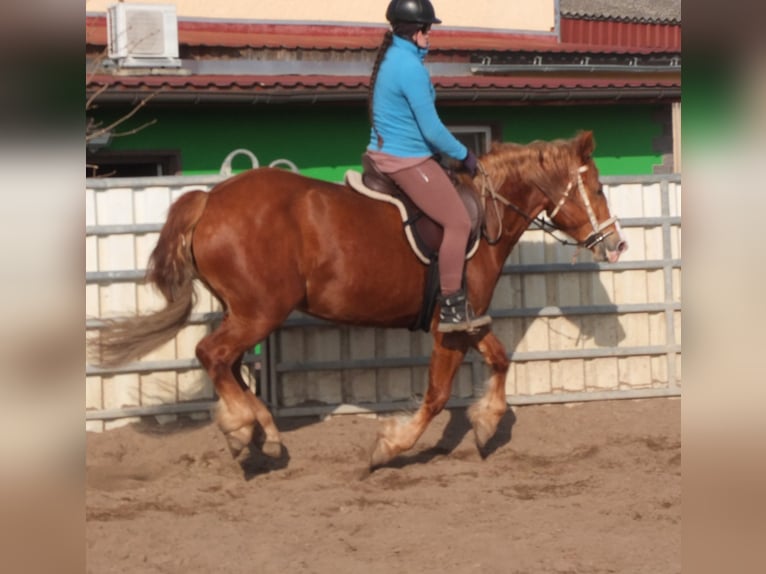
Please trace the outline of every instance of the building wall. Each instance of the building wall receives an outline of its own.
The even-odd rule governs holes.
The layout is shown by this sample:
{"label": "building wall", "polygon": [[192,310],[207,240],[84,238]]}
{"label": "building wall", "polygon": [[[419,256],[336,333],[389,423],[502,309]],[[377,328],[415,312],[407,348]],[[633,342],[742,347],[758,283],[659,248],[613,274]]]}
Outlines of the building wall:
{"label": "building wall", "polygon": [[[180,150],[183,175],[218,174],[222,162],[233,149],[243,148],[253,151],[262,166],[282,157],[293,161],[303,173],[331,181],[339,181],[347,169],[359,168],[361,155],[368,142],[369,128],[366,108],[361,103],[318,106],[186,107],[143,109],[119,130],[125,131],[154,119],[157,123],[129,136],[114,138],[109,150]],[[659,105],[594,106],[462,107],[443,106],[439,111],[446,124],[487,123],[499,126],[499,139],[524,143],[537,139],[569,138],[581,129],[593,130],[597,144],[595,158],[602,175],[645,175],[655,173],[656,167],[663,164],[663,150],[656,147],[656,140],[664,135],[664,116],[670,114],[668,107]],[[244,157],[232,164],[235,170],[251,167]],[[118,117],[121,112],[113,110],[110,117]]]}
{"label": "building wall", "polygon": [[[385,24],[385,12],[388,5],[388,0],[334,0],[330,3],[311,0],[223,0],[214,3],[207,0],[133,0],[129,3],[160,4],[176,4],[178,17],[194,18],[240,20],[254,20],[280,22],[307,22]],[[501,30],[521,30],[533,32],[552,32],[555,26],[555,0],[536,0],[532,2],[509,2],[505,0],[485,0],[468,5],[462,0],[432,0],[438,16],[448,27],[483,28]],[[86,12],[105,12],[110,4],[116,4],[115,0],[86,0]]]}

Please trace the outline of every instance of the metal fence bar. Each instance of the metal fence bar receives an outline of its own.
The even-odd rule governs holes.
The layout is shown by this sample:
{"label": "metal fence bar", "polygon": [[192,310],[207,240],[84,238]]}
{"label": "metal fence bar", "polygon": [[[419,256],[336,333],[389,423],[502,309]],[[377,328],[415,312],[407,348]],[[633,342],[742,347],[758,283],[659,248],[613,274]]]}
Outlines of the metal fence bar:
{"label": "metal fence bar", "polygon": [[[164,224],[160,222],[158,223],[97,225],[86,226],[86,236],[134,235],[160,232]],[[681,217],[656,217],[630,218],[620,219],[620,224],[622,228],[639,227],[658,227],[667,224],[681,226]],[[530,230],[537,229],[531,225]]]}
{"label": "metal fence bar", "polygon": [[[322,361],[279,362],[274,369],[279,373],[313,372],[318,371],[356,369],[404,368],[428,366],[431,358],[427,356],[418,357],[384,357],[365,359]],[[586,359],[614,357],[649,356],[666,355],[669,347],[663,346],[635,346],[627,348],[611,347],[592,349],[580,349],[549,351],[507,352],[507,356],[514,362],[523,362],[545,360]],[[669,346],[676,352],[680,352],[680,346]],[[471,364],[471,359],[464,359],[463,364]]]}
{"label": "metal fence bar", "polygon": [[[204,324],[213,322],[222,319],[224,313],[220,312],[213,312],[209,313],[192,313],[187,321],[187,324]],[[86,320],[86,329],[97,329],[104,326],[108,321],[104,319],[91,318]]]}
{"label": "metal fence bar", "polygon": [[660,184],[665,181],[672,183],[681,183],[681,173],[675,173],[673,174],[622,175],[598,176],[602,184],[611,185],[636,184]]}
{"label": "metal fence bar", "polygon": [[[591,391],[576,393],[553,393],[534,395],[515,395],[507,397],[508,404],[512,406],[524,406],[540,404],[585,402],[607,400],[629,400],[680,396],[680,389],[670,389],[656,388],[619,391]],[[420,398],[404,401],[392,401],[360,404],[314,405],[307,407],[273,407],[272,412],[278,417],[320,416],[360,414],[379,414],[406,411],[413,411],[420,406]],[[86,410],[86,420],[111,420],[123,418],[176,414],[208,413],[216,406],[217,400],[209,400],[122,408],[116,409]],[[448,401],[446,408],[464,408],[473,404],[475,398],[453,398]]]}
{"label": "metal fence bar", "polygon": [[[171,371],[202,370],[203,368],[197,359],[177,359],[160,361],[140,362],[134,362],[116,367],[98,367],[91,365],[86,365],[86,376],[111,376],[120,374],[137,373],[145,373]],[[249,353],[243,354],[243,364],[251,363],[260,360],[260,355]]]}
{"label": "metal fence bar", "polygon": [[277,386],[278,382],[276,371],[277,358],[276,351],[277,347],[276,342],[276,333],[272,332],[267,338],[266,343],[266,366],[265,370],[267,378],[264,385],[268,390],[266,397],[269,405],[272,409],[276,409],[278,405],[278,390]]}
{"label": "metal fence bar", "polygon": [[[102,189],[109,189],[117,187],[142,188],[153,187],[188,187],[196,185],[214,185],[228,178],[228,176],[217,174],[210,175],[182,176],[131,177],[105,178],[85,178],[85,188]],[[665,181],[672,183],[681,183],[681,174],[659,174],[655,175],[624,175],[600,176],[600,180],[603,184],[610,185],[635,184],[635,183],[648,184],[661,183]]]}
{"label": "metal fence bar", "polygon": [[[502,272],[504,274],[560,273],[581,272],[610,271],[643,270],[659,270],[665,268],[668,262],[661,260],[648,260],[646,261],[609,263],[587,262],[577,263],[573,264],[569,263],[559,263],[537,264],[518,265],[511,263],[504,266]],[[681,260],[672,260],[669,262],[672,267],[681,267]]]}
{"label": "metal fence bar", "polygon": [[[591,391],[576,393],[551,393],[535,395],[515,395],[507,397],[507,403],[511,406],[525,406],[541,404],[562,403],[575,403],[608,400],[630,400],[681,396],[679,391],[675,389],[652,388],[620,391]],[[420,406],[421,401],[418,397],[408,400],[358,404],[322,405],[314,405],[307,407],[282,407],[275,409],[276,416],[283,417],[349,415],[358,414],[381,414],[408,411],[414,411]],[[464,408],[473,404],[476,399],[472,398],[451,398],[447,403],[446,408]]]}
{"label": "metal fence bar", "polygon": [[205,401],[194,401],[142,406],[95,410],[85,410],[86,420],[111,420],[123,418],[147,416],[209,412],[216,404],[218,400],[209,400]]}
{"label": "metal fence bar", "polygon": [[553,317],[610,314],[623,314],[653,312],[664,312],[669,308],[675,310],[680,310],[680,303],[637,304],[597,305],[570,306],[560,307],[553,306],[540,308],[508,309],[491,310],[490,315],[494,318],[520,318]]}
{"label": "metal fence bar", "polygon": [[[517,274],[556,273],[608,271],[645,270],[655,270],[664,269],[668,266],[679,269],[682,265],[681,259],[671,259],[670,261],[658,260],[651,260],[636,262],[598,263],[594,262],[535,264],[507,264],[503,267],[502,274],[512,273]],[[139,282],[144,280],[146,273],[146,269],[131,270],[95,271],[86,272],[86,284],[132,282]]]}
{"label": "metal fence bar", "polygon": [[151,187],[192,187],[196,185],[214,185],[228,178],[227,176],[216,174],[214,175],[182,176],[131,177],[101,178],[86,178],[85,183],[85,188],[96,189],[107,189],[120,188],[143,189]]}
{"label": "metal fence bar", "polygon": [[[222,174],[203,174],[199,175],[122,177],[108,178],[86,178],[86,187],[108,189],[116,187],[133,187],[140,188],[158,186],[188,186],[198,184],[214,184],[229,178]],[[660,183],[665,180],[674,183],[681,183],[681,173],[671,173],[669,174],[644,174],[622,175],[600,175],[599,178],[602,183],[609,185],[639,183],[645,184]]]}
{"label": "metal fence bar", "polygon": [[[670,343],[667,355],[667,367],[669,384],[673,389],[677,388],[678,380],[676,369],[676,352],[672,349],[676,342],[674,308],[669,308],[665,311],[666,331],[666,341]],[[673,303],[673,267],[669,264],[663,268],[664,284],[664,294],[666,303]],[[665,222],[662,227],[663,247],[663,255],[666,261],[671,261],[672,255],[671,225]],[[661,203],[662,214],[669,216],[670,212],[669,189],[668,182],[663,180],[662,184]]]}
{"label": "metal fence bar", "polygon": [[107,283],[121,283],[132,282],[130,283],[140,282],[144,280],[146,273],[144,268],[139,270],[128,270],[106,271],[96,271],[86,272],[86,284]]}
{"label": "metal fence bar", "polygon": [[606,400],[675,397],[681,394],[677,389],[657,388],[641,389],[606,391],[589,391],[577,393],[551,393],[535,395],[518,395],[507,397],[509,405],[525,405],[559,403],[571,403]]}
{"label": "metal fence bar", "polygon": [[86,236],[103,236],[132,234],[142,234],[160,232],[164,223],[151,223],[149,224],[122,224],[86,226]]}
{"label": "metal fence bar", "polygon": [[[488,314],[494,318],[525,318],[612,314],[625,314],[647,312],[663,312],[669,307],[664,303],[651,303],[647,304],[626,304],[582,306],[572,307],[558,307],[552,306],[540,308],[494,309],[489,309]],[[331,326],[337,326],[334,323],[299,313],[292,313],[279,329]],[[670,303],[672,309],[677,310],[681,309],[680,303]]]}

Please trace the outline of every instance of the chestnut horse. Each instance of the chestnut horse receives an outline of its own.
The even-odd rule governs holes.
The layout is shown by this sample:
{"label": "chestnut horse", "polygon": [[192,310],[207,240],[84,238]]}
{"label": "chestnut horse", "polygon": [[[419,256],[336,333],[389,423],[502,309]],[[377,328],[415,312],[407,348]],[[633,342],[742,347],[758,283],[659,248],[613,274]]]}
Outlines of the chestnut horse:
{"label": "chestnut horse", "polygon": [[[213,381],[218,397],[216,419],[235,457],[250,444],[257,432],[263,453],[278,457],[282,451],[280,435],[268,408],[238,378],[237,368],[242,355],[280,326],[294,309],[330,321],[356,325],[399,328],[411,326],[421,307],[427,269],[415,256],[404,236],[398,210],[364,196],[346,186],[312,179],[280,169],[260,168],[238,174],[216,185],[210,192],[198,190],[185,193],[173,203],[148,263],[147,278],[163,295],[168,304],[155,314],[107,321],[95,343],[96,362],[107,367],[133,360],[172,338],[189,318],[195,299],[193,280],[198,277],[222,303],[225,315],[219,327],[199,341],[195,354]],[[486,213],[483,239],[466,267],[467,293],[477,314],[486,313],[506,258],[532,220],[545,210],[555,226],[592,252],[595,260],[615,262],[626,248],[615,218],[610,214],[592,157],[595,144],[591,132],[583,132],[571,139],[525,144],[497,143],[479,161],[480,170],[472,183],[480,190]],[[434,339],[427,392],[418,411],[407,420],[390,418],[383,423],[371,455],[371,467],[380,466],[412,447],[449,399],[453,378],[469,348],[477,348],[492,371],[485,393],[468,411],[479,449],[493,436],[506,409],[505,382],[509,361],[505,348],[488,326],[476,332],[437,333],[438,305],[430,326]]]}

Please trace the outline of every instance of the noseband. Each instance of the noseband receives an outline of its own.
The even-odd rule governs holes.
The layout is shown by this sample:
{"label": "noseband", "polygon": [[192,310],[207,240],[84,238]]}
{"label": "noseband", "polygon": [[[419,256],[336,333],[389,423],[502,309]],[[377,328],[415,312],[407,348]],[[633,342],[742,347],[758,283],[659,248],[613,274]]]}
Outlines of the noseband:
{"label": "noseband", "polygon": [[[585,189],[582,174],[587,171],[588,167],[584,165],[579,167],[575,173],[576,186],[584,203],[588,217],[593,228],[593,233],[581,244],[586,248],[590,249],[604,240],[614,232],[611,231],[604,233],[603,230],[617,221],[618,217],[614,216],[599,224],[592,207],[588,195]],[[561,198],[554,209],[549,216],[552,220],[566,201],[573,187],[573,180],[570,180]]]}
{"label": "noseband", "polygon": [[[573,177],[569,182],[562,196],[549,216],[551,220],[556,216],[567,200],[571,191],[576,185],[585,206],[593,231],[584,241],[575,243],[560,239],[554,235],[557,240],[561,243],[590,249],[602,242],[614,231],[604,232],[606,228],[619,220],[616,216],[612,216],[603,222],[599,223],[595,215],[583,182],[582,173],[587,172],[588,166],[583,165],[578,168]],[[541,218],[532,218],[496,192],[489,176],[479,161],[478,167],[482,177],[482,187],[481,196],[484,204],[489,197],[493,202],[494,210],[500,222],[501,215],[497,206],[498,202],[513,209],[526,218],[530,223],[534,222],[543,230],[553,235],[550,229],[561,230],[558,226],[547,222]],[[485,237],[490,244],[498,243],[502,233],[502,225],[501,223],[497,237],[490,239],[485,233]]]}

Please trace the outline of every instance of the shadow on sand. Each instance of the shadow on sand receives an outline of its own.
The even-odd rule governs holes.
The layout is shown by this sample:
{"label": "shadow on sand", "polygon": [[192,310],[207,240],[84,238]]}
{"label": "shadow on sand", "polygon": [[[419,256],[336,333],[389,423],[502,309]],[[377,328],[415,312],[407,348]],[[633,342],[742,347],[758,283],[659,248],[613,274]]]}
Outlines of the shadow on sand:
{"label": "shadow on sand", "polygon": [[[438,443],[432,447],[411,455],[400,455],[388,463],[371,468],[373,472],[381,468],[396,468],[400,469],[415,464],[425,464],[441,456],[446,456],[453,452],[456,448],[473,429],[467,416],[467,409],[462,408],[448,409],[450,418]],[[510,407],[500,421],[496,433],[483,448],[479,449],[480,456],[485,459],[502,447],[510,442],[512,438],[512,428],[516,421],[515,415]]]}

